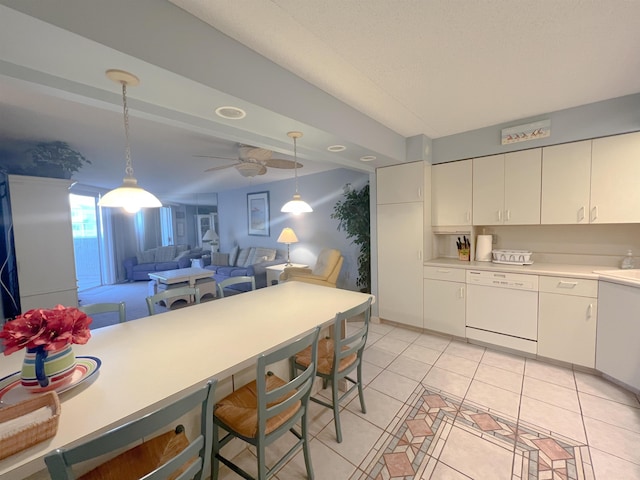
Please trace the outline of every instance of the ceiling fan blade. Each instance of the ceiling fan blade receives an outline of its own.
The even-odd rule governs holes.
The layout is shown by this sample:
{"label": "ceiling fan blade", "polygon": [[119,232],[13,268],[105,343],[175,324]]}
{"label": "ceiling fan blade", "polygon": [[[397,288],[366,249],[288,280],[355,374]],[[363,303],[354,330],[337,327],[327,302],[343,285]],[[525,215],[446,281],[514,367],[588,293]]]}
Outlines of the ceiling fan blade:
{"label": "ceiling fan blade", "polygon": [[205,170],[205,172],[209,172],[213,171],[222,170],[228,168],[235,167],[233,166],[239,165],[239,163],[235,163],[233,164],[225,165],[221,166],[213,167]]}
{"label": "ceiling fan blade", "polygon": [[202,158],[222,159],[225,160],[232,160],[236,161],[239,159],[236,157],[225,157],[209,155],[193,155],[193,157]]}
{"label": "ceiling fan blade", "polygon": [[[276,159],[272,158],[265,161],[264,164],[268,167],[272,168],[287,169],[293,169],[296,167],[295,162],[296,161],[284,159]],[[298,162],[297,164],[297,168],[301,168],[304,166]]]}

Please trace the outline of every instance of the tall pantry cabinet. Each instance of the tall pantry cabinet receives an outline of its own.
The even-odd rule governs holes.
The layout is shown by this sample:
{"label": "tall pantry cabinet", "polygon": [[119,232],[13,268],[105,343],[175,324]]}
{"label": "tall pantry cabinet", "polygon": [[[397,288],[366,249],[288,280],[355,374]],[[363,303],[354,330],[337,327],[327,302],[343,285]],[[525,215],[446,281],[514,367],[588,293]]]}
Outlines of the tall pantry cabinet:
{"label": "tall pantry cabinet", "polygon": [[378,249],[378,301],[379,316],[383,319],[416,327],[423,328],[423,301],[422,282],[424,255],[424,197],[430,198],[430,166],[424,162],[420,161],[377,169],[377,227]]}
{"label": "tall pantry cabinet", "polygon": [[48,178],[9,175],[10,192],[21,306],[23,313],[33,308],[51,308],[58,304],[66,306],[77,306],[78,302],[71,215],[69,199],[69,187],[72,181]]}

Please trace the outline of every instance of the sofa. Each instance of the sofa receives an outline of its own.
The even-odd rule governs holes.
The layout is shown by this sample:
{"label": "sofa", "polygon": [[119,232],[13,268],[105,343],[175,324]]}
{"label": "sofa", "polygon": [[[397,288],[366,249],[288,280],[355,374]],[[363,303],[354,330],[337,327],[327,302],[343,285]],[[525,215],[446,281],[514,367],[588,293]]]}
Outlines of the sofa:
{"label": "sofa", "polygon": [[210,250],[204,250],[200,247],[191,249],[188,245],[172,245],[158,247],[137,253],[136,256],[126,258],[123,262],[127,281],[149,280],[148,274],[153,272],[171,270],[190,267],[192,258],[200,258],[205,254],[209,254]]}
{"label": "sofa", "polygon": [[[273,248],[255,247],[240,248],[236,246],[228,253],[212,253],[211,264],[203,268],[213,270],[215,280],[219,282],[228,278],[238,276],[251,276],[255,277],[256,288],[263,288],[267,286],[266,273],[266,268],[272,265],[281,264],[286,262],[285,256]],[[228,289],[240,292],[245,292],[251,289],[250,283],[243,283],[232,286]]]}

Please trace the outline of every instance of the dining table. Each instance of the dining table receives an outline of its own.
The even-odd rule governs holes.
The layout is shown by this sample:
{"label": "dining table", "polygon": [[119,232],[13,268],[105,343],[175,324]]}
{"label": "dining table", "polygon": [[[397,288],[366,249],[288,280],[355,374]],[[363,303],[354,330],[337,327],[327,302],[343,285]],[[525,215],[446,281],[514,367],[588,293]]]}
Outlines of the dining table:
{"label": "dining table", "polygon": [[[0,478],[6,480],[47,477],[44,456],[54,449],[81,443],[115,427],[163,406],[203,385],[211,378],[225,379],[254,365],[259,355],[284,345],[318,326],[326,327],[332,325],[336,314],[362,303],[373,295],[358,292],[292,281],[159,314],[94,330],[87,344],[73,346],[77,359],[92,358],[99,367],[86,380],[59,394],[61,412],[57,432],[50,438],[0,461]],[[13,375],[21,368],[24,352],[20,351],[0,358],[0,379]]]}

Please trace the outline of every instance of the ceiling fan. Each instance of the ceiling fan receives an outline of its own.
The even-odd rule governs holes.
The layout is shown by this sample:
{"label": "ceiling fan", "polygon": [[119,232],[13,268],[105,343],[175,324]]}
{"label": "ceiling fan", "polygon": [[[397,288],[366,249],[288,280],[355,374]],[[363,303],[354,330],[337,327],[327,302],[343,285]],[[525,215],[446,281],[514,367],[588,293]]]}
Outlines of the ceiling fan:
{"label": "ceiling fan", "polygon": [[[253,177],[259,175],[263,175],[267,172],[267,168],[292,169],[296,167],[296,161],[286,159],[272,158],[273,151],[264,148],[241,145],[238,152],[238,158],[222,157],[210,155],[196,155],[196,157],[201,157],[225,160],[235,160],[236,163],[209,168],[205,172],[215,171],[233,167],[244,177]],[[298,162],[296,168],[302,168],[303,165]]]}

